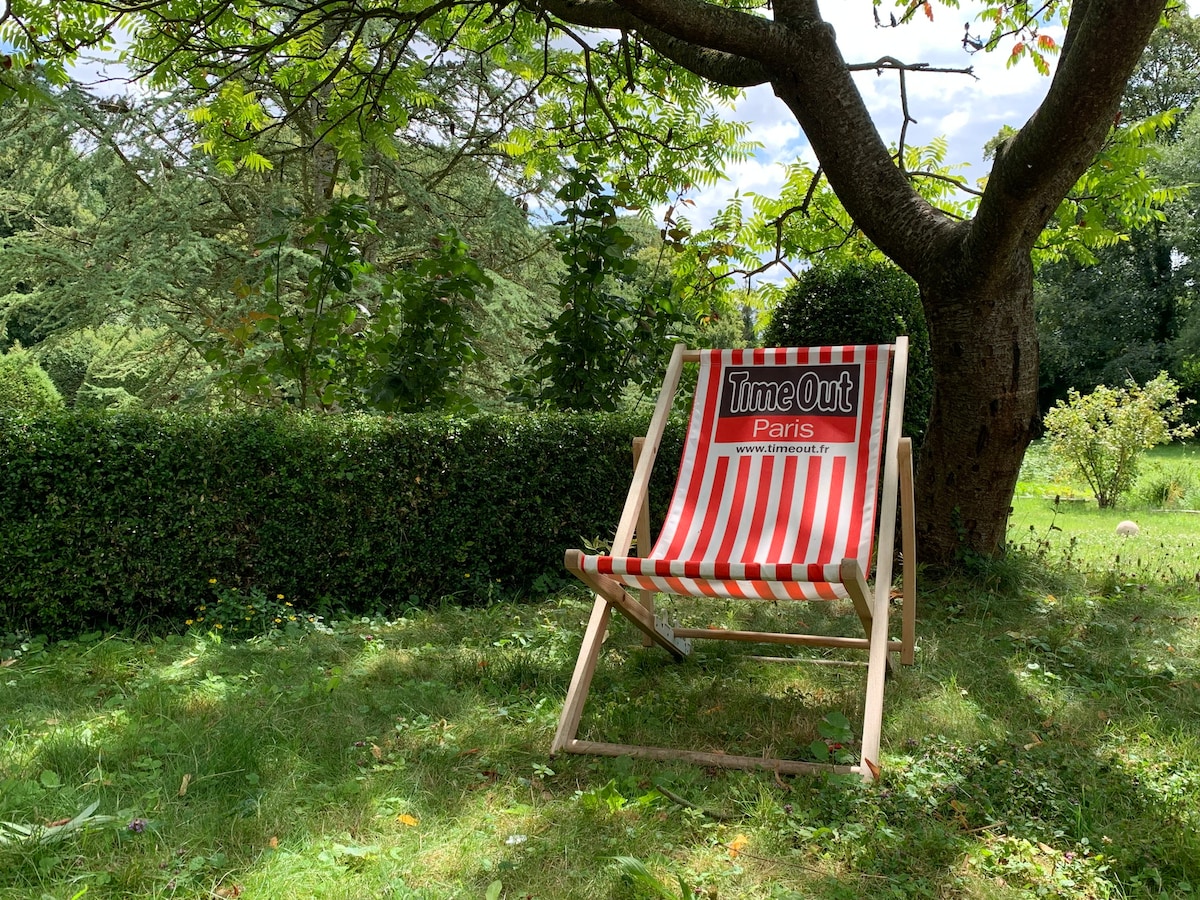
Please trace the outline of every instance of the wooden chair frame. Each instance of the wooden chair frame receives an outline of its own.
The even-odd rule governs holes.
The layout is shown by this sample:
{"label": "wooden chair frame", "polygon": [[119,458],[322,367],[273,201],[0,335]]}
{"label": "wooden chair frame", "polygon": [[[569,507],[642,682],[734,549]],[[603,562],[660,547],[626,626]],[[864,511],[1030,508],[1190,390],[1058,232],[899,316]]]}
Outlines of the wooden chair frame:
{"label": "wooden chair frame", "polygon": [[[859,774],[867,782],[878,778],[884,687],[887,670],[895,666],[894,651],[903,665],[914,663],[916,608],[915,585],[916,568],[912,449],[910,439],[900,437],[907,366],[908,339],[901,336],[891,348],[892,382],[884,436],[882,494],[877,519],[878,530],[876,579],[872,588],[857,559],[843,559],[840,579],[847,589],[864,632],[860,638],[674,627],[654,613],[652,591],[639,591],[636,600],[619,580],[583,571],[581,550],[566,551],[565,567],[595,591],[595,600],[550,753],[570,753],[685,761],[706,766],[767,769],[786,774],[830,772]],[[580,740],[576,737],[613,608],[630,620],[644,634],[643,644],[661,646],[679,660],[690,654],[692,640],[709,639],[825,647],[864,651],[867,655],[867,679],[859,763],[843,765]],[[645,438],[634,440],[634,474],[612,545],[613,556],[628,556],[636,537],[639,553],[650,551],[649,480],[685,363],[699,361],[700,351],[676,344]],[[889,614],[898,505],[902,543],[902,616],[900,641],[889,640]]]}

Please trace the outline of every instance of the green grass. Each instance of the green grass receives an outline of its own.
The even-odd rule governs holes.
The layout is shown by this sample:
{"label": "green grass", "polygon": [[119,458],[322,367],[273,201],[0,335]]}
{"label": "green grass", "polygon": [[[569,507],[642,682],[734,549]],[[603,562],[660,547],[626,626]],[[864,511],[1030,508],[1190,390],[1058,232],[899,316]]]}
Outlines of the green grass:
{"label": "green grass", "polygon": [[[1200,510],[1200,445],[1193,443],[1174,443],[1150,449],[1143,458],[1138,481],[1132,493],[1118,508],[1149,506],[1155,508]],[[1096,504],[1087,482],[1067,476],[1042,442],[1036,442],[1028,448],[1016,490],[1017,498],[1058,498],[1061,502]]]}
{"label": "green grass", "polygon": [[[918,662],[890,680],[886,704],[882,783],[865,787],[855,779],[791,777],[593,758],[546,756],[590,604],[578,593],[552,603],[410,611],[397,620],[309,623],[246,642],[197,631],[152,641],[94,634],[54,645],[8,636],[0,644],[0,824],[0,898],[21,898],[589,898],[719,897],[758,900],[878,897],[1184,897],[1200,892],[1200,587],[1200,516],[1131,506],[1102,515],[1089,503],[1054,503],[1043,495],[1018,499],[1011,534],[1025,549],[980,566],[974,578],[922,584]],[[838,709],[856,721],[862,669],[754,663],[742,648],[702,643],[691,660],[675,665],[619,623],[603,653],[580,736],[803,758]],[[822,607],[710,603],[691,613],[697,623],[825,627]],[[1112,526],[1133,517],[1143,528],[1138,538],[1116,538]],[[90,809],[88,821],[58,825]]]}
{"label": "green grass", "polygon": [[[1131,495],[1114,509],[1100,510],[1084,484],[1062,479],[1044,448],[1036,443],[1027,454],[1009,522],[1008,537],[1010,545],[1058,567],[1087,575],[1103,595],[1148,582],[1200,583],[1200,446],[1175,444],[1153,449],[1142,464],[1141,475]],[[1117,523],[1132,519],[1140,531],[1135,537],[1116,534]]]}

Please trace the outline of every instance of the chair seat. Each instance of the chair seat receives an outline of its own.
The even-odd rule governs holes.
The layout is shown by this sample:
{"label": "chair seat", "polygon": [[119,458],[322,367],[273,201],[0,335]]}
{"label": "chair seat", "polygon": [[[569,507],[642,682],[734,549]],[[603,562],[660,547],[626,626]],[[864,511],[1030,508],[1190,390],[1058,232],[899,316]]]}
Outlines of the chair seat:
{"label": "chair seat", "polygon": [[581,561],[584,572],[612,577],[631,587],[683,596],[704,596],[772,600],[830,600],[848,597],[848,591],[841,582],[840,565],[747,563],[695,560],[674,560],[632,557],[585,556]]}

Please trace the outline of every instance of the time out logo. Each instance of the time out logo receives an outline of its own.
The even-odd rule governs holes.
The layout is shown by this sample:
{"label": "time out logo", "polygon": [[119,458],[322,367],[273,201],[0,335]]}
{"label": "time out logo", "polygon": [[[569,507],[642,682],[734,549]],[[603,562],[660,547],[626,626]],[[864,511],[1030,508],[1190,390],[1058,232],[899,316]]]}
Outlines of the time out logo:
{"label": "time out logo", "polygon": [[765,442],[780,443],[817,441],[831,443],[855,441],[860,400],[861,368],[857,365],[828,364],[804,366],[727,367],[723,372],[716,435],[717,442]]}

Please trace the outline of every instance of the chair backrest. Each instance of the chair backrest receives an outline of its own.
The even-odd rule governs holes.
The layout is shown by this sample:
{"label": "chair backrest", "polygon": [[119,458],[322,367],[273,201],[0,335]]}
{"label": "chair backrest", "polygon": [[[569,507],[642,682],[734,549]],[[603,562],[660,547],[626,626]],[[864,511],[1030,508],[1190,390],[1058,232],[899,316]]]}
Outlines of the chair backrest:
{"label": "chair backrest", "polygon": [[852,556],[868,572],[872,552],[892,345],[703,351],[687,437],[671,505],[650,559],[726,563],[787,563],[834,564]]}

